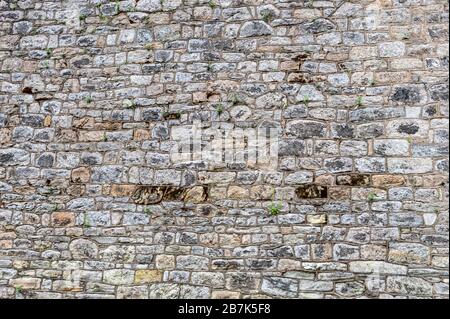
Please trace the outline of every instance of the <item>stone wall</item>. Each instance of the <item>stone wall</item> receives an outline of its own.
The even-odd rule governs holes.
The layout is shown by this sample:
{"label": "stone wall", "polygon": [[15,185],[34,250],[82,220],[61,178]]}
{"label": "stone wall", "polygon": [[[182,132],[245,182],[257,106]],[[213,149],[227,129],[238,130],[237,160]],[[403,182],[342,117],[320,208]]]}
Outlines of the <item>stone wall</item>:
{"label": "stone wall", "polygon": [[[448,0],[315,1],[311,0],[139,0],[116,1],[94,0],[0,0],[0,298],[360,298],[421,297],[448,298]],[[250,128],[268,124],[281,133],[277,169],[267,171],[243,163],[216,165],[203,161],[173,163],[170,155],[177,129],[198,119],[208,128]]]}

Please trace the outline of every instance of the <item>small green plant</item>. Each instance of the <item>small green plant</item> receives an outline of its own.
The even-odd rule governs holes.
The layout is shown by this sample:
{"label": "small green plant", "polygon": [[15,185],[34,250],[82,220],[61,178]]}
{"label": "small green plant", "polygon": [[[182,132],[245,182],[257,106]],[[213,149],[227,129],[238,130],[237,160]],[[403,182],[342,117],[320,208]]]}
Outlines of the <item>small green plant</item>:
{"label": "small green plant", "polygon": [[231,102],[233,106],[240,104],[242,104],[242,100],[240,98],[237,94],[233,94],[229,102]]}
{"label": "small green plant", "polygon": [[47,189],[49,194],[53,194],[55,190],[56,189],[52,186],[49,186]]}
{"label": "small green plant", "polygon": [[144,208],[143,212],[148,215],[151,214],[152,211],[151,210],[149,207],[144,207]]}
{"label": "small green plant", "polygon": [[126,108],[131,109],[135,109],[136,107],[136,102],[133,100],[125,99],[123,103]]}
{"label": "small green plant", "polygon": [[85,98],[83,99],[85,103],[89,104],[92,103],[93,100],[91,96],[85,96],[87,97],[83,97]]}
{"label": "small green plant", "polygon": [[208,4],[211,9],[215,9],[217,6],[217,4],[214,0],[210,0],[208,3]]}
{"label": "small green plant", "polygon": [[355,105],[357,107],[361,107],[363,104],[363,98],[362,96],[358,96],[356,100]]}
{"label": "small green plant", "polygon": [[412,144],[413,140],[414,139],[410,136],[409,136],[406,138],[409,144]]}
{"label": "small green plant", "polygon": [[308,95],[305,95],[303,98],[303,104],[306,106],[308,106],[310,102],[310,99]]}
{"label": "small green plant", "polygon": [[155,45],[152,43],[148,43],[150,44],[147,44],[144,46],[146,50],[150,50],[149,51],[153,50]]}
{"label": "small green plant", "polygon": [[269,23],[273,20],[274,16],[273,12],[271,11],[264,11],[262,14],[262,20],[267,23]]}
{"label": "small green plant", "polygon": [[272,202],[268,207],[269,212],[271,216],[278,216],[276,215],[280,214],[282,208],[282,204],[280,203],[276,203]]}
{"label": "small green plant", "polygon": [[117,0],[115,2],[115,10],[118,14],[120,11],[120,2],[121,1]]}
{"label": "small green plant", "polygon": [[222,104],[219,104],[215,106],[215,109],[217,113],[219,116],[224,112],[224,108]]}
{"label": "small green plant", "polygon": [[108,140],[106,133],[104,132],[102,137],[102,141],[105,142]]}
{"label": "small green plant", "polygon": [[90,228],[91,226],[91,225],[88,219],[86,213],[83,218],[83,222],[82,226],[85,228]]}
{"label": "small green plant", "polygon": [[23,289],[23,286],[19,285],[18,285],[14,287],[16,295],[17,294],[18,294],[22,293]]}
{"label": "small green plant", "polygon": [[58,210],[58,204],[54,204],[51,209],[51,211],[55,212],[56,211]]}
{"label": "small green plant", "polygon": [[47,48],[46,51],[48,57],[51,57],[53,53],[53,49],[49,48]]}
{"label": "small green plant", "polygon": [[207,71],[210,72],[212,72],[213,68],[213,67],[212,63],[208,63],[207,67]]}
{"label": "small green plant", "polygon": [[369,193],[367,197],[367,199],[369,202],[373,202],[374,201],[378,198],[376,194],[374,193]]}
{"label": "small green plant", "polygon": [[80,22],[81,21],[85,21],[87,17],[87,15],[85,14],[80,14],[79,17]]}

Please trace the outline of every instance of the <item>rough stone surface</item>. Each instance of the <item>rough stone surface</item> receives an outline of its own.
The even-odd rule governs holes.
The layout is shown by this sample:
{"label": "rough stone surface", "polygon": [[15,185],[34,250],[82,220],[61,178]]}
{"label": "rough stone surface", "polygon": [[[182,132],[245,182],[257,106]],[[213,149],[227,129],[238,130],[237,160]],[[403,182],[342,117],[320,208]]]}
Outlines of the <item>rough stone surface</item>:
{"label": "rough stone surface", "polygon": [[[159,298],[448,298],[449,217],[448,212],[448,114],[448,1],[436,0],[329,1],[253,0],[108,0],[76,1],[0,0],[0,298]],[[278,155],[273,166],[245,162],[241,156],[218,163],[195,157],[178,163],[172,156],[190,131],[185,127],[199,120],[208,134],[198,146],[217,139],[212,132],[216,127],[228,131],[270,127],[279,133]],[[220,159],[223,154],[212,153],[209,159]]]}

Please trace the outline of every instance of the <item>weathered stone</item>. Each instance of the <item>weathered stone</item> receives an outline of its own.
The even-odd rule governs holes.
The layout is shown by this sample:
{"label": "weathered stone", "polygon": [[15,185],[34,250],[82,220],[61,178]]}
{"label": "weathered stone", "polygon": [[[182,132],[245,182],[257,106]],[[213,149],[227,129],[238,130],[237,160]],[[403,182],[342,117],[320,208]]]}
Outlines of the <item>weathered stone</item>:
{"label": "weathered stone", "polygon": [[401,56],[405,54],[405,44],[402,42],[391,42],[387,43],[381,43],[379,46],[379,52],[381,57],[397,57]]}
{"label": "weathered stone", "polygon": [[366,186],[370,185],[370,176],[368,175],[364,175],[360,174],[358,175],[343,175],[337,176],[336,181],[337,185],[358,186]]}
{"label": "weathered stone", "polygon": [[69,248],[73,258],[77,260],[91,259],[95,259],[97,257],[98,251],[97,245],[93,242],[89,240],[83,239],[76,239],[70,243]]}
{"label": "weathered stone", "polygon": [[207,270],[208,268],[209,261],[207,258],[198,256],[178,256],[176,260],[178,269],[195,270]]}
{"label": "weathered stone", "polygon": [[427,264],[430,255],[429,248],[425,246],[420,244],[408,243],[391,243],[389,249],[389,253],[388,258],[390,262],[396,263],[419,264]]}
{"label": "weathered stone", "polygon": [[305,186],[301,186],[296,189],[296,193],[299,198],[327,198],[328,194],[328,189],[326,186],[312,185],[309,185]]}
{"label": "weathered stone", "polygon": [[4,149],[0,150],[0,163],[5,166],[21,165],[25,165],[29,163],[30,157],[29,153],[21,149],[9,148],[8,149]]}
{"label": "weathered stone", "polygon": [[326,169],[330,172],[334,173],[338,173],[352,171],[352,168],[353,164],[351,159],[349,158],[330,158],[332,159],[327,159],[324,161],[324,165]]}
{"label": "weathered stone", "polygon": [[115,184],[111,186],[110,194],[113,196],[118,197],[120,197],[131,196],[134,192],[136,188],[136,186],[134,185],[119,185]]}
{"label": "weathered stone", "polygon": [[388,171],[391,173],[407,174],[413,173],[417,173],[417,174],[430,172],[432,169],[432,163],[431,159],[426,158],[422,159],[416,158],[388,158],[387,161]]}
{"label": "weathered stone", "polygon": [[307,33],[317,34],[320,33],[333,31],[337,28],[336,27],[334,23],[327,19],[322,19],[320,18],[313,21],[314,22],[309,22],[302,25],[299,27]]}
{"label": "weathered stone", "polygon": [[205,187],[198,186],[192,188],[187,191],[184,200],[187,202],[195,203],[196,204],[201,203],[206,201],[208,197],[208,189]]}
{"label": "weathered stone", "polygon": [[294,121],[288,122],[287,127],[287,134],[300,138],[302,138],[325,137],[327,132],[326,126],[320,122],[310,121],[298,120]]}
{"label": "weathered stone", "polygon": [[314,224],[326,224],[328,220],[327,215],[323,214],[318,214],[320,215],[307,215],[307,223]]}
{"label": "weathered stone", "polygon": [[262,96],[256,99],[256,107],[262,109],[278,109],[282,108],[286,105],[287,101],[285,96],[283,94],[277,93],[269,93],[267,94]]}
{"label": "weathered stone", "polygon": [[157,283],[159,284],[154,284],[149,287],[149,298],[152,299],[175,299],[179,297],[180,289],[179,285],[175,284],[167,283]]}
{"label": "weathered stone", "polygon": [[131,285],[134,281],[134,272],[133,270],[125,269],[113,269],[111,270],[105,270],[104,272],[103,281],[108,284],[117,285]]}
{"label": "weathered stone", "polygon": [[137,270],[135,273],[135,278],[134,282],[138,284],[143,284],[156,282],[160,282],[162,279],[162,274],[163,273],[158,270]]}
{"label": "weathered stone", "polygon": [[73,213],[69,212],[56,212],[52,214],[52,224],[56,227],[68,227],[73,226],[75,221],[75,217]]}
{"label": "weathered stone", "polygon": [[54,154],[49,153],[45,153],[43,154],[37,158],[36,164],[40,167],[48,168],[52,167],[55,161],[55,157]]}
{"label": "weathered stone", "polygon": [[365,285],[358,282],[347,282],[345,283],[337,283],[335,288],[337,293],[338,294],[345,297],[345,298],[349,298],[361,295],[364,293],[365,289]]}
{"label": "weathered stone", "polygon": [[261,288],[262,292],[272,295],[283,297],[296,297],[298,289],[298,284],[296,280],[286,278],[276,277],[268,277],[263,279]]}
{"label": "weathered stone", "polygon": [[396,275],[406,275],[408,270],[406,266],[399,265],[388,263],[381,261],[353,261],[349,263],[349,268],[351,272],[358,273],[375,274],[379,273],[381,275],[391,274]]}
{"label": "weathered stone", "polygon": [[260,36],[271,35],[273,32],[272,28],[269,25],[262,21],[250,21],[252,22],[247,22],[242,25],[240,32],[240,36],[243,37],[255,37]]}
{"label": "weathered stone", "polygon": [[387,283],[386,288],[388,292],[395,293],[399,293],[404,294],[410,296],[428,296],[432,294],[433,287],[431,283],[421,278],[408,277],[404,276],[388,276],[387,279]]}
{"label": "weathered stone", "polygon": [[35,289],[39,289],[41,285],[41,279],[39,278],[26,277],[22,277],[20,278],[16,278],[11,280],[11,286],[15,287],[15,288],[20,290],[23,289],[28,290]]}
{"label": "weathered stone", "polygon": [[373,175],[372,178],[372,182],[374,187],[386,187],[399,186],[404,185],[405,181],[404,177],[400,175]]}
{"label": "weathered stone", "polygon": [[408,86],[399,86],[395,87],[391,94],[390,99],[395,102],[404,103],[417,103],[424,102],[426,98],[426,93],[424,89],[420,86],[417,86],[412,85]]}
{"label": "weathered stone", "polygon": [[79,167],[81,168],[74,169],[72,172],[72,181],[75,183],[88,183],[90,179],[90,171],[88,168],[84,167]]}
{"label": "weathered stone", "polygon": [[288,185],[293,185],[309,183],[313,181],[313,174],[309,172],[305,171],[300,171],[288,175],[285,179],[285,183]]}
{"label": "weathered stone", "polygon": [[148,297],[148,288],[145,286],[136,286],[132,287],[120,286],[117,291],[117,299],[147,299]]}

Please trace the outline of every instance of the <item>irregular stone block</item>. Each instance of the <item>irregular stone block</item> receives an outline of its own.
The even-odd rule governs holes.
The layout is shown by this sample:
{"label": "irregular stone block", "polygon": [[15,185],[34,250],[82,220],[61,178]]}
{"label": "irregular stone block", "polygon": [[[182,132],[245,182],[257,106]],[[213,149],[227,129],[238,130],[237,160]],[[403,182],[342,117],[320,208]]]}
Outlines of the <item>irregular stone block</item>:
{"label": "irregular stone block", "polygon": [[303,199],[304,198],[327,198],[328,194],[328,187],[324,186],[314,185],[308,185],[304,186],[301,186],[296,189],[296,194],[299,198]]}
{"label": "irregular stone block", "polygon": [[199,186],[191,188],[182,188],[167,186],[139,186],[134,192],[131,197],[134,203],[144,205],[157,204],[163,201],[183,201],[195,203],[199,203],[207,201],[208,197],[208,187],[204,186]]}
{"label": "irregular stone block", "polygon": [[287,134],[301,138],[325,137],[327,133],[326,125],[320,122],[303,120],[297,120],[295,121],[288,122],[286,130],[287,130]]}
{"label": "irregular stone block", "polygon": [[309,22],[305,23],[300,26],[300,29],[304,31],[305,33],[316,34],[327,32],[330,32],[336,30],[336,25],[331,21],[327,19],[319,18],[320,19],[316,19],[312,22]]}
{"label": "irregular stone block", "polygon": [[136,273],[132,270],[126,269],[113,269],[111,270],[106,270],[104,271],[103,280],[105,283],[115,285],[129,285],[133,284],[134,280],[134,273]]}
{"label": "irregular stone block", "polygon": [[75,217],[73,213],[67,212],[57,212],[53,213],[51,218],[52,220],[52,224],[56,227],[69,227],[73,226],[75,221]]}
{"label": "irregular stone block", "polygon": [[424,245],[420,244],[410,243],[391,243],[389,246],[389,250],[388,261],[396,263],[419,264],[424,264],[428,263],[430,256],[430,252],[428,247]]}
{"label": "irregular stone block", "polygon": [[98,253],[98,249],[96,244],[92,241],[84,239],[76,239],[71,242],[69,246],[69,249],[72,255],[72,257],[76,260],[94,259],[97,257]]}
{"label": "irregular stone block", "polygon": [[273,32],[273,30],[269,25],[262,21],[251,21],[243,24],[240,30],[240,36],[243,37],[256,37],[260,36],[271,35]]}
{"label": "irregular stone block", "polygon": [[283,297],[296,297],[298,292],[298,281],[291,279],[279,277],[267,277],[262,279],[261,291],[268,294]]}
{"label": "irregular stone block", "polygon": [[24,150],[17,148],[8,148],[4,149],[0,149],[0,164],[7,166],[25,165],[29,163],[30,159],[30,157],[29,153]]}
{"label": "irregular stone block", "polygon": [[359,174],[355,175],[353,174],[351,175],[341,175],[336,177],[336,181],[337,185],[356,186],[366,186],[370,185],[370,175]]}
{"label": "irregular stone block", "polygon": [[311,172],[305,171],[300,171],[287,175],[285,179],[285,183],[288,185],[292,185],[309,183],[313,181],[313,175]]}
{"label": "irregular stone block", "polygon": [[151,283],[156,282],[160,282],[162,279],[162,272],[158,270],[136,270],[135,274],[135,278],[134,282],[138,284]]}
{"label": "irregular stone block", "polygon": [[407,174],[411,174],[411,173],[415,174],[426,173],[431,172],[433,168],[432,164],[432,160],[428,158],[387,158],[387,165],[389,173]]}
{"label": "irregular stone block", "polygon": [[428,296],[432,294],[433,289],[433,285],[429,282],[424,279],[420,278],[401,276],[388,276],[387,281],[386,288],[388,292],[404,294],[410,296]]}
{"label": "irregular stone block", "polygon": [[381,275],[406,275],[408,270],[407,266],[398,265],[384,262],[382,261],[351,261],[349,264],[349,271],[356,273],[375,274],[379,273]]}

